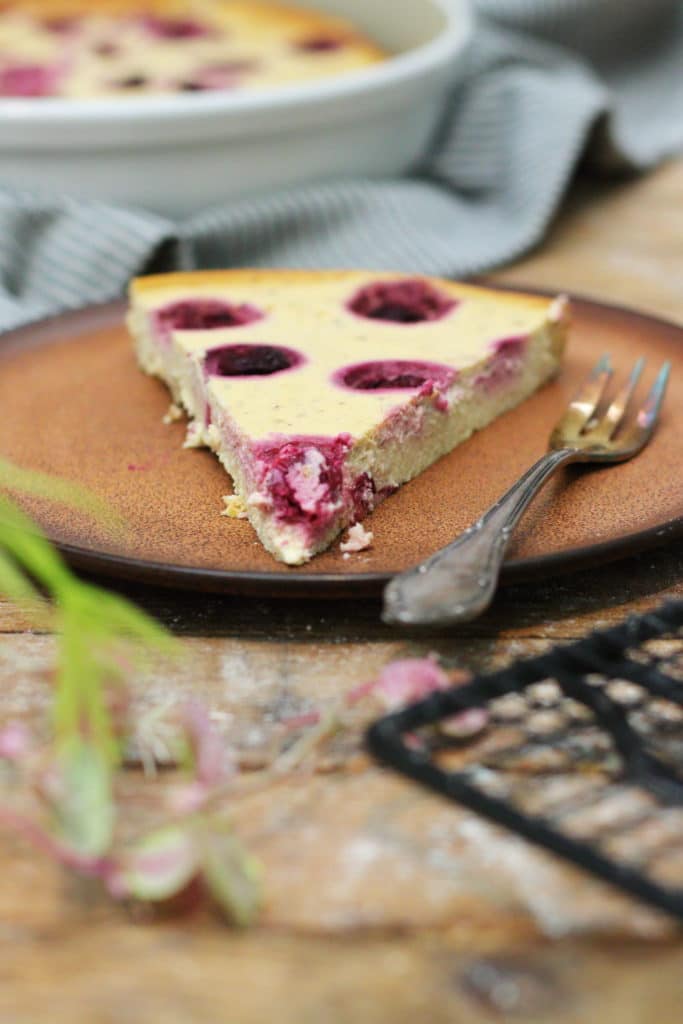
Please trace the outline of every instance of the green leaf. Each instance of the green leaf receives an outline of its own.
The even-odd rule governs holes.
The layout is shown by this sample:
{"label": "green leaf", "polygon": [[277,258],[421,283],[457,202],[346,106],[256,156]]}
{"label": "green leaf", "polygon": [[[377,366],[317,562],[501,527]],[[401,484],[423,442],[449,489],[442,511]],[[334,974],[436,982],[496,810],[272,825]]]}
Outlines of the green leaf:
{"label": "green leaf", "polygon": [[99,498],[77,483],[37,471],[23,468],[15,465],[0,456],[0,486],[8,490],[46,499],[84,511],[105,524],[109,529],[119,533],[124,527],[124,520]]}
{"label": "green leaf", "polygon": [[64,843],[83,856],[99,857],[108,851],[112,841],[114,821],[114,806],[112,798],[110,765],[99,749],[84,741],[75,740],[61,751],[58,764],[61,771],[61,781],[60,794],[54,804],[58,832]]}
{"label": "green leaf", "polygon": [[126,853],[113,884],[114,891],[117,895],[152,902],[163,902],[180,893],[199,872],[196,846],[190,831],[179,826],[170,826],[152,833],[140,841]]}
{"label": "green leaf", "polygon": [[142,643],[139,653],[144,654],[148,645],[162,653],[179,654],[180,645],[163,627],[126,599],[93,586],[80,584],[81,591],[79,597],[83,599],[91,610],[97,610],[97,617],[107,628],[107,632]]}
{"label": "green leaf", "polygon": [[226,821],[215,816],[205,818],[198,829],[200,856],[204,879],[211,894],[221,909],[231,921],[241,927],[247,927],[256,919],[261,903],[261,882],[262,872],[259,864],[245,850]]}
{"label": "green leaf", "polygon": [[0,592],[10,599],[23,606],[44,605],[42,597],[29,578],[21,570],[17,562],[0,547]]}
{"label": "green leaf", "polygon": [[[107,709],[107,694],[110,687],[125,681],[135,669],[149,661],[152,653],[174,654],[180,647],[163,628],[125,599],[83,582],[73,575],[59,554],[28,517],[9,500],[0,495],[0,591],[19,603],[39,625],[46,620],[45,605],[40,605],[33,578],[55,599],[58,610],[56,624],[60,639],[54,716],[58,750],[78,736],[87,736],[113,764],[119,757],[119,746]],[[0,460],[0,483],[7,474],[7,464]],[[16,486],[24,480],[20,473],[10,478]]]}
{"label": "green leaf", "polygon": [[57,594],[68,581],[70,574],[65,564],[57,552],[28,517],[27,517],[7,499],[0,495],[0,545],[41,584],[53,594]]}

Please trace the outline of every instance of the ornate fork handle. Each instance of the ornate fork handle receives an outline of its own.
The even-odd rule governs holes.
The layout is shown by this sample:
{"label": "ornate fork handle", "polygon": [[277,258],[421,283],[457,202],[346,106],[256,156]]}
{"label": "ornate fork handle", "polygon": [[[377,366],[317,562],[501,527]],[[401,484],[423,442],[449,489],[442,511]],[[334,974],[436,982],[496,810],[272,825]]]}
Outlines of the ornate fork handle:
{"label": "ornate fork handle", "polygon": [[436,625],[470,620],[483,611],[492,600],[505,552],[514,529],[525,510],[538,491],[560,466],[581,458],[581,453],[575,448],[563,448],[544,455],[474,524],[452,543],[418,566],[394,578],[385,590],[383,619],[392,623]]}

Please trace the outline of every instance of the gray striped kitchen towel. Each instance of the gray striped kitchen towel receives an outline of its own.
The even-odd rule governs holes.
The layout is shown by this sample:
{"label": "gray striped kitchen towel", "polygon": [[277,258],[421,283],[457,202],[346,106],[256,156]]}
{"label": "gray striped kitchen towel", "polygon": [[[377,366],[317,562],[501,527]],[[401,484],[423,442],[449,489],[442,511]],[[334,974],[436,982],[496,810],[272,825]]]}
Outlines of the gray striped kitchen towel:
{"label": "gray striped kitchen towel", "polygon": [[144,212],[62,197],[44,197],[0,190],[0,329],[8,329],[58,311],[110,299],[120,294],[131,276],[144,270],[220,266],[371,267],[465,276],[509,261],[540,241],[567,188],[577,163],[590,144],[591,166],[602,170],[643,169],[683,147],[683,0],[476,0],[480,17],[467,75],[446,108],[438,145],[426,154],[419,175],[391,180],[344,180],[238,201],[178,223]]}

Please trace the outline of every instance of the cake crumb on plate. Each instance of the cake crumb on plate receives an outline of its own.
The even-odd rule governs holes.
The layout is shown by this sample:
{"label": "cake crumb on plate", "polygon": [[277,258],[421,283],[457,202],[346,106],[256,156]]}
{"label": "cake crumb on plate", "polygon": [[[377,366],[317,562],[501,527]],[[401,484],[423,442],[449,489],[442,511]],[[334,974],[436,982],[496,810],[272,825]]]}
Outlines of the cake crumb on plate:
{"label": "cake crumb on plate", "polygon": [[180,420],[183,416],[183,411],[177,404],[171,403],[162,419],[162,422],[167,425]]}
{"label": "cake crumb on plate", "polygon": [[368,549],[372,544],[374,537],[373,532],[365,530],[361,523],[356,523],[349,529],[347,539],[340,544],[340,549],[345,556],[354,553]]}
{"label": "cake crumb on plate", "polygon": [[247,512],[243,498],[236,495],[227,495],[222,498],[225,504],[225,508],[221,515],[231,518],[239,519],[243,519],[247,518]]}

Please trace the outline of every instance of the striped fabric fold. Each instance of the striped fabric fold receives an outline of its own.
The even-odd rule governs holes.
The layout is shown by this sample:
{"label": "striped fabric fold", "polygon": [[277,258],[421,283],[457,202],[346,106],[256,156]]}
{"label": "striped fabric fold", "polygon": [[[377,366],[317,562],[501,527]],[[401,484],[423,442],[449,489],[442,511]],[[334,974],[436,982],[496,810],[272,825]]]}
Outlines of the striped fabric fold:
{"label": "striped fabric fold", "polygon": [[99,203],[0,191],[0,329],[15,327],[59,312],[109,300],[122,293],[131,275],[141,271],[149,261],[150,255],[175,238],[176,226],[153,214],[116,208]]}
{"label": "striped fabric fold", "polygon": [[[233,202],[177,224],[148,212],[58,196],[39,196],[0,190],[0,331],[67,310],[120,296],[131,276],[148,269],[230,266],[371,267],[458,276],[472,275],[513,259],[541,241],[564,196],[573,173],[590,140],[603,139],[604,152],[592,152],[592,167],[642,170],[683,147],[683,2],[679,0],[477,0],[480,17],[466,78],[446,109],[438,146],[426,155],[418,175],[401,179],[336,181]],[[607,131],[597,134],[591,130],[599,119]]]}

